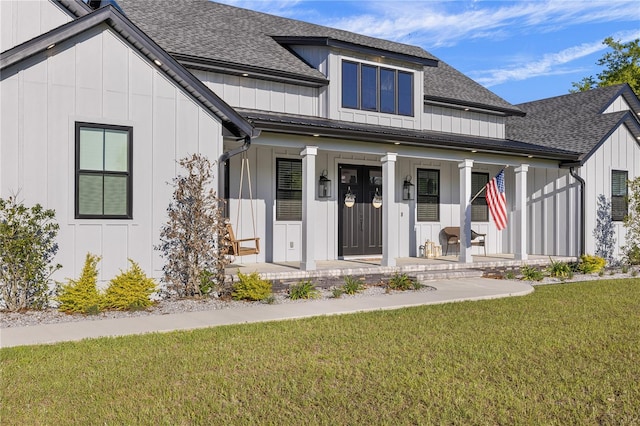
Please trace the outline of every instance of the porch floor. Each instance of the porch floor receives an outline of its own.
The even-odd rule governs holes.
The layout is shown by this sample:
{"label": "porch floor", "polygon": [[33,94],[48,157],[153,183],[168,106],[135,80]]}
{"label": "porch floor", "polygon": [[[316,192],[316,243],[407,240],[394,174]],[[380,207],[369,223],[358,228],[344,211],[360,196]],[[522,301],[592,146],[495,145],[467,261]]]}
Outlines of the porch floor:
{"label": "porch floor", "polygon": [[396,259],[396,266],[380,266],[381,258],[372,258],[320,261],[316,261],[316,270],[310,271],[300,270],[300,262],[252,263],[242,264],[240,258],[236,257],[234,262],[226,267],[226,274],[236,276],[238,272],[245,274],[256,272],[263,278],[273,280],[304,279],[324,277],[338,277],[350,275],[369,275],[403,273],[407,274],[430,271],[451,272],[452,278],[458,270],[499,268],[504,267],[515,267],[523,265],[548,265],[551,258],[555,261],[571,262],[576,261],[576,257],[529,255],[526,261],[516,260],[514,254],[492,254],[488,255],[472,255],[473,263],[459,263],[457,255],[442,256],[437,258],[424,258],[408,257]]}

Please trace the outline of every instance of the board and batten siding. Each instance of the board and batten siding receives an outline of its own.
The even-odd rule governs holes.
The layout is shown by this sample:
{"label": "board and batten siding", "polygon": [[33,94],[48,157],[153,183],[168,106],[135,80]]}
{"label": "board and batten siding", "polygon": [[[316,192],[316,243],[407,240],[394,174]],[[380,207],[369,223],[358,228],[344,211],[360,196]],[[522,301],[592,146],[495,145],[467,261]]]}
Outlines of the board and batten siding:
{"label": "board and batten siding", "polygon": [[622,95],[620,95],[611,103],[603,113],[604,114],[608,113],[612,113],[622,111],[626,111],[631,110],[631,108]]}
{"label": "board and batten siding", "polygon": [[505,135],[505,118],[500,116],[481,113],[470,111],[459,110],[429,105],[425,105],[423,111],[423,130],[428,130],[447,133],[451,133],[493,138],[504,139]]}
{"label": "board and batten siding", "polygon": [[[53,278],[78,277],[87,252],[102,256],[99,279],[106,282],[128,266],[127,258],[137,261],[147,274],[160,277],[164,262],[153,247],[159,243],[160,228],[166,221],[166,210],[174,190],[168,184],[180,169],[175,160],[199,151],[214,160],[220,156],[222,147],[222,127],[220,121],[192,99],[104,24],[59,45],[54,50],[27,60],[4,72],[1,79],[3,120],[1,138],[0,196],[6,197],[15,192],[28,206],[37,203],[55,210],[60,229],[57,241],[60,247],[56,260],[64,266]],[[74,192],[75,123],[80,122],[131,126],[133,130],[133,220],[74,219]]]}
{"label": "board and batten siding", "polygon": [[[586,253],[594,254],[597,246],[593,233],[596,225],[598,204],[597,199],[601,193],[610,201],[611,197],[611,170],[620,170],[628,172],[628,178],[632,180],[640,176],[640,145],[623,123],[612,133],[578,171],[580,175],[586,182],[585,201],[586,207]],[[614,224],[616,242],[614,255],[617,259],[623,257],[620,249],[626,242],[626,229],[621,221]]]}
{"label": "board and batten siding", "polygon": [[48,0],[42,1],[18,1],[2,0],[0,3],[0,53],[71,21],[73,18],[59,6]]}
{"label": "board and batten siding", "polygon": [[191,73],[199,79],[210,89],[232,107],[311,116],[317,116],[319,111],[318,98],[318,89],[313,87],[301,86],[272,81],[216,73],[209,71],[190,69]]}

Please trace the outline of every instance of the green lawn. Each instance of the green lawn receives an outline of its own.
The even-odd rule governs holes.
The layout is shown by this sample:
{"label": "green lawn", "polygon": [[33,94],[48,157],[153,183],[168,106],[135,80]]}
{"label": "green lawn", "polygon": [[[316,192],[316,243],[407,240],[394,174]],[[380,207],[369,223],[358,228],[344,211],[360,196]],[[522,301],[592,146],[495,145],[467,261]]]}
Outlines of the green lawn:
{"label": "green lawn", "polygon": [[389,311],[278,322],[222,327],[198,331],[117,338],[0,350],[2,362],[0,423],[4,425],[47,424],[392,424],[640,424],[640,278],[542,286],[529,296],[488,301],[457,303]]}

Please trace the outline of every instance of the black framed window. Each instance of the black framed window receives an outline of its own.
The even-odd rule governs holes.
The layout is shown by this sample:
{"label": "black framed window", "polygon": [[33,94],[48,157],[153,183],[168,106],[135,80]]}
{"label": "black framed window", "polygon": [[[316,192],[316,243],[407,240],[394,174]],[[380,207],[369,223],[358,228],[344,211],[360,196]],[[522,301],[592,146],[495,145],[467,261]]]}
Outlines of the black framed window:
{"label": "black framed window", "polygon": [[[481,192],[472,203],[471,208],[471,221],[487,222],[489,219],[488,207],[486,197],[486,190]],[[472,172],[471,192],[473,197],[486,186],[489,180],[489,174],[487,173]]]}
{"label": "black framed window", "polygon": [[297,221],[302,220],[302,163],[301,159],[288,159],[278,158],[276,161],[276,220],[285,221]]}
{"label": "black framed window", "polygon": [[132,127],[85,123],[76,123],[75,134],[75,217],[82,219],[132,219]]}
{"label": "black framed window", "polygon": [[417,174],[417,221],[439,221],[440,193],[440,170],[418,169]]}
{"label": "black framed window", "polygon": [[613,221],[622,221],[628,213],[627,184],[628,176],[628,171],[612,170],[611,175],[611,212]]}
{"label": "black framed window", "polygon": [[413,103],[413,73],[348,61],[342,61],[342,107],[347,108],[358,109],[392,114],[414,116]]}

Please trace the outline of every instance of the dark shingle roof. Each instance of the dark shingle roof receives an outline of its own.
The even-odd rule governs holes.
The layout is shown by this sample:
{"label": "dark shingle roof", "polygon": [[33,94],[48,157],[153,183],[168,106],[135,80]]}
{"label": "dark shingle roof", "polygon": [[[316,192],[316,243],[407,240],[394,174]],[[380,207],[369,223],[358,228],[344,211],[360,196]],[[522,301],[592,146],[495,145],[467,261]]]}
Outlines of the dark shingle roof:
{"label": "dark shingle roof", "polygon": [[485,107],[512,114],[522,115],[521,110],[506,101],[497,95],[442,61],[440,61],[437,67],[425,67],[424,88],[425,100],[430,100],[448,103],[456,103],[460,105],[475,106],[480,108]]}
{"label": "dark shingle roof", "polygon": [[[365,48],[389,52],[432,63],[439,60],[422,48],[295,20],[203,0],[117,0],[119,4],[130,19],[167,51],[185,60],[189,57],[242,67],[250,66],[258,70],[264,70],[275,75],[282,73],[299,78],[326,82],[326,77],[319,71],[308,65],[276,40],[302,38],[329,39]],[[440,61],[437,67],[425,66],[425,98],[436,101],[517,114],[520,110],[448,65]]]}
{"label": "dark shingle roof", "polygon": [[321,134],[325,137],[331,137],[363,141],[387,143],[398,142],[409,145],[434,148],[451,149],[472,149],[487,152],[511,155],[533,155],[538,158],[542,158],[566,161],[577,161],[577,154],[566,151],[518,141],[441,132],[409,129],[350,122],[317,117],[304,116],[291,114],[275,113],[246,109],[238,109],[239,113],[252,123],[256,127],[263,131],[272,131],[306,135]]}
{"label": "dark shingle roof", "polygon": [[394,52],[425,59],[434,59],[429,53],[418,47],[373,38],[353,33],[213,2],[206,0],[117,0],[119,4],[130,19],[168,51],[173,53],[228,63],[249,64],[258,68],[295,74],[301,77],[326,78],[319,71],[309,66],[276,41],[272,37],[317,37],[330,38],[371,48]]}
{"label": "dark shingle roof", "polygon": [[631,113],[624,111],[601,114],[619,95],[624,95],[628,103],[634,108],[639,102],[627,84],[612,86],[604,87],[526,103],[518,105],[527,115],[523,117],[511,117],[507,119],[506,128],[506,138],[538,144],[547,147],[572,151],[587,156],[623,121],[630,123],[632,131],[636,132],[638,123]]}

